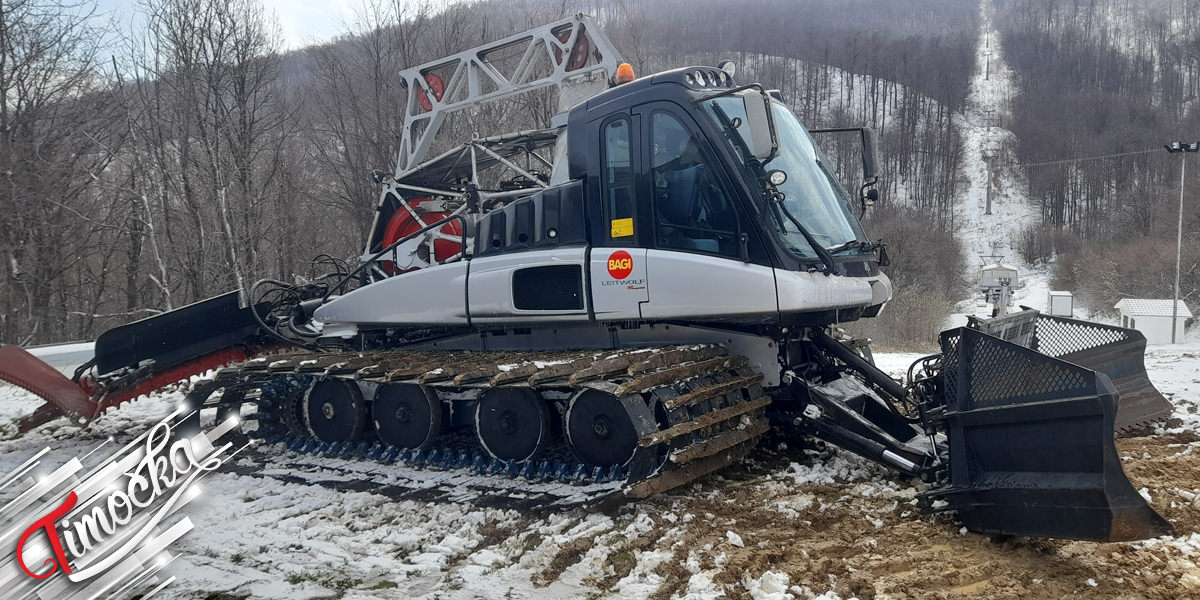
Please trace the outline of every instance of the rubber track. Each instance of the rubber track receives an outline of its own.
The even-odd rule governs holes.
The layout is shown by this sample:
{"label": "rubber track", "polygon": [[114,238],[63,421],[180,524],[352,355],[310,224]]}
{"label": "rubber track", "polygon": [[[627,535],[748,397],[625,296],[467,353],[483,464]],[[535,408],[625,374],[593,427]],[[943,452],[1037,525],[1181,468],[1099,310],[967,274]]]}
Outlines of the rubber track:
{"label": "rubber track", "polygon": [[[592,501],[620,494],[629,498],[642,498],[686,484],[743,458],[769,428],[764,411],[769,400],[761,388],[761,377],[750,368],[745,357],[731,355],[720,345],[696,345],[630,349],[544,352],[509,352],[385,351],[342,353],[301,353],[254,360],[217,372],[214,386],[243,393],[214,394],[205,405],[220,405],[221,399],[261,390],[259,421],[265,442],[281,442],[295,452],[394,463],[435,471],[464,470],[480,476],[571,484]],[[339,377],[378,383],[418,383],[432,387],[440,396],[476,396],[492,386],[513,386],[566,395],[588,387],[609,393],[637,395],[661,416],[642,433],[637,453],[652,452],[651,468],[591,468],[575,460],[560,435],[540,458],[522,462],[493,460],[479,446],[471,427],[443,433],[430,449],[398,449],[372,440],[332,444],[296,435],[296,424],[286,413],[287,398],[298,398],[311,380],[321,377]],[[495,487],[497,491],[513,489],[511,481]]]}

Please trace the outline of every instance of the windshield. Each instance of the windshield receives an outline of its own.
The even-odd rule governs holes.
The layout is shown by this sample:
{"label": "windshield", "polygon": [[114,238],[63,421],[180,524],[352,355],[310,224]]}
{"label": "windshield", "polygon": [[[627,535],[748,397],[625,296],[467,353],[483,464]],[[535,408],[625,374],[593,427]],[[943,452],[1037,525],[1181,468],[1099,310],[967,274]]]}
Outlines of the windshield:
{"label": "windshield", "polygon": [[[835,178],[828,160],[793,113],[780,103],[772,102],[780,149],[775,157],[763,165],[766,171],[778,169],[787,173],[786,182],[776,188],[783,194],[783,207],[798,220],[813,238],[827,249],[856,254],[863,251],[860,247],[839,248],[848,242],[866,240],[866,236],[853,212],[849,196]],[[704,101],[707,112],[726,133],[727,140],[743,160],[748,158],[746,139],[750,136],[743,97],[732,95]],[[769,209],[770,220],[789,249],[799,257],[816,258],[816,252],[788,217]]]}

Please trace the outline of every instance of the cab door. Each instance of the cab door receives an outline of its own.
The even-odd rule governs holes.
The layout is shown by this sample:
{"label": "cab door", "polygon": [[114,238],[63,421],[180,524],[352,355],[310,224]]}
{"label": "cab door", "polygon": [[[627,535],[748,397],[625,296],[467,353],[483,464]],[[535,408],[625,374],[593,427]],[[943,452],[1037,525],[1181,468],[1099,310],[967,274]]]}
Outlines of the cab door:
{"label": "cab door", "polygon": [[632,112],[641,127],[643,169],[641,173],[643,196],[644,241],[648,247],[645,259],[649,296],[640,313],[643,318],[698,318],[764,321],[778,318],[778,304],[774,270],[767,260],[752,260],[746,248],[758,243],[741,197],[735,194],[729,172],[691,115],[673,102],[652,102],[635,107]]}
{"label": "cab door", "polygon": [[601,227],[593,227],[593,242],[589,259],[589,283],[595,320],[641,319],[641,308],[649,299],[649,286],[646,260],[648,239],[644,216],[648,210],[643,182],[637,175],[641,170],[639,119],[627,111],[619,111],[588,123],[589,147],[600,149],[588,155],[588,172],[599,175],[591,178],[590,197],[600,198],[600,202],[591,204],[593,219],[599,220]]}

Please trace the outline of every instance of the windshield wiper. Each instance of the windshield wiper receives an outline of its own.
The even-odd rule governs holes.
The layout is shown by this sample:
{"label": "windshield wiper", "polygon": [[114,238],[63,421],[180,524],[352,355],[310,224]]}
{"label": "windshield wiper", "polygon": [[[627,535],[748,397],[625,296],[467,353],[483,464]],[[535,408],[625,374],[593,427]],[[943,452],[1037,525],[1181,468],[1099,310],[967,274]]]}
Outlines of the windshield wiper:
{"label": "windshield wiper", "polygon": [[825,249],[832,255],[837,254],[844,251],[854,249],[867,249],[872,247],[872,243],[860,240],[851,240],[841,244],[830,247]]}
{"label": "windshield wiper", "polygon": [[[776,212],[776,217],[780,222],[782,227],[783,224],[781,213],[792,223],[814,250],[826,268],[827,273],[832,274],[835,270],[833,257],[808,231],[797,218],[792,215],[791,213],[776,196],[774,200],[770,202],[771,208]],[[786,233],[786,227],[780,228],[785,235]]]}

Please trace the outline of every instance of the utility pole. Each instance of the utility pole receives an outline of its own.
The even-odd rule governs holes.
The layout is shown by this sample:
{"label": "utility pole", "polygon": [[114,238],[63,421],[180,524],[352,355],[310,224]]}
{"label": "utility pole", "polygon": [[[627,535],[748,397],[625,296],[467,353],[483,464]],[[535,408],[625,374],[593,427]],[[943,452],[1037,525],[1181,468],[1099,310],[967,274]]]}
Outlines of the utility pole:
{"label": "utility pole", "polygon": [[985,81],[990,79],[990,58],[993,52],[990,51],[986,52],[985,67]]}
{"label": "utility pole", "polygon": [[985,215],[992,215],[992,164],[994,156],[986,146],[983,154],[986,167],[986,200]]}
{"label": "utility pole", "polygon": [[1173,142],[1164,146],[1169,153],[1181,153],[1181,166],[1180,195],[1177,230],[1177,251],[1171,329],[1171,343],[1176,344],[1176,337],[1180,288],[1181,251],[1183,214],[1183,206],[1185,185],[1186,165],[1186,152],[1195,152],[1200,151],[1200,142]]}
{"label": "utility pole", "polygon": [[992,195],[992,188],[990,172],[989,171],[988,178],[988,182],[986,196],[986,206],[985,215],[991,215]]}

